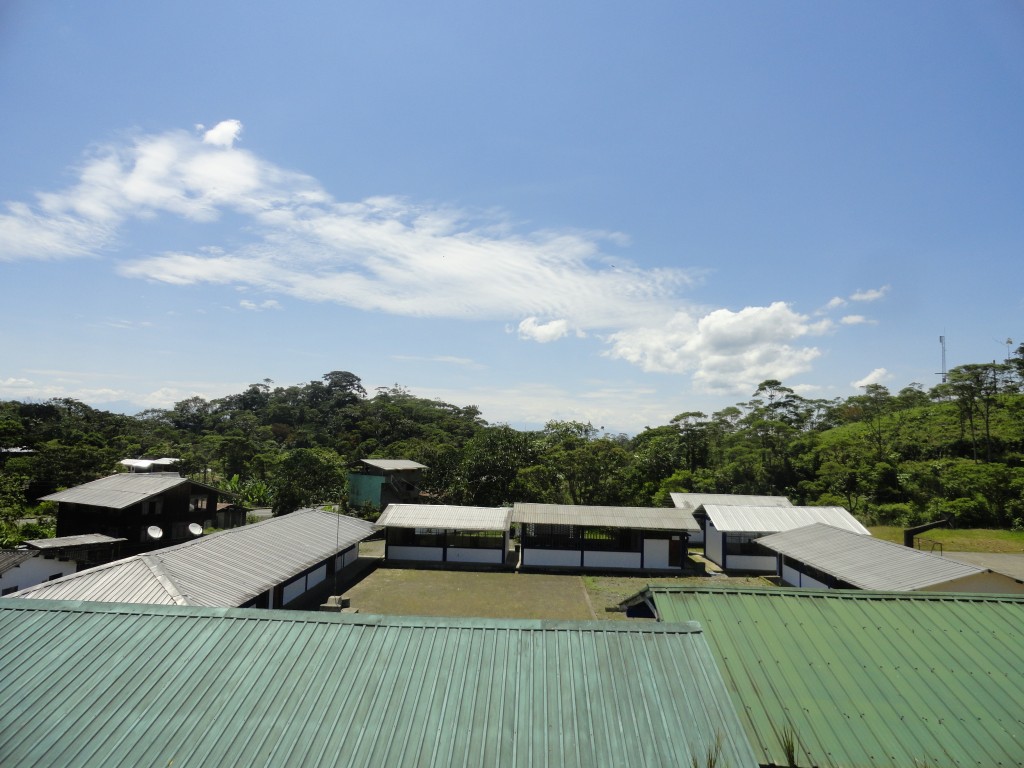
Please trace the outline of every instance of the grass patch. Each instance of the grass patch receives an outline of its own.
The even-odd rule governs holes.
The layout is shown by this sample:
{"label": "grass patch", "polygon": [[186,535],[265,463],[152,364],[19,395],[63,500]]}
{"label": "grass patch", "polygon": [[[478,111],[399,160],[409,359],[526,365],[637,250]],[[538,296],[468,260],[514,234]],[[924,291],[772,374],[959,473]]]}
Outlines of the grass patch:
{"label": "grass patch", "polygon": [[345,592],[352,607],[364,614],[557,620],[623,620],[626,614],[606,611],[653,583],[680,586],[730,585],[735,586],[772,586],[768,580],[758,577],[699,576],[683,577],[628,577],[568,574],[547,574],[380,568]]}
{"label": "grass patch", "polygon": [[[944,552],[962,551],[967,552],[1011,553],[1024,553],[1024,531],[1012,531],[993,529],[958,529],[936,528],[922,534],[917,538],[930,540],[940,543]],[[868,528],[874,537],[903,544],[903,528],[892,526],[876,526]]]}

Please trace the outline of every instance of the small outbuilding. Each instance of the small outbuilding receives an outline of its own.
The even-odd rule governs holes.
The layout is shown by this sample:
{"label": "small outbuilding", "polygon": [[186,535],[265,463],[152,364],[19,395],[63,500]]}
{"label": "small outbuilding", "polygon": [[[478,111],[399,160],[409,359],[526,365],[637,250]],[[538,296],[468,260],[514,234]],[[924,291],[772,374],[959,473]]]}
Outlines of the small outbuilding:
{"label": "small outbuilding", "polygon": [[503,565],[508,557],[512,508],[508,507],[482,507],[447,505],[389,504],[376,523],[385,529],[385,559],[391,561],[420,561]]}
{"label": "small outbuilding", "polygon": [[417,462],[405,459],[363,459],[356,463],[352,472],[348,476],[348,500],[350,507],[370,506],[376,509],[385,509],[389,504],[418,503],[422,495],[421,484],[421,474],[427,467]]}
{"label": "small outbuilding", "polygon": [[689,535],[699,529],[694,518],[684,511],[674,508],[626,507],[517,503],[513,507],[512,522],[518,526],[521,549],[520,567],[557,567],[592,569],[683,570],[689,562],[687,554]]}
{"label": "small outbuilding", "polygon": [[758,544],[775,553],[777,560],[776,572],[784,585],[823,589],[855,589],[893,591],[925,591],[1024,594],[1024,584],[1008,576],[938,555],[820,523],[774,534],[758,539]]}
{"label": "small outbuilding", "polygon": [[704,557],[722,569],[749,572],[773,573],[776,568],[776,554],[760,545],[757,540],[769,534],[798,528],[818,522],[864,535],[870,535],[867,529],[842,506],[762,506],[703,504],[693,514],[705,532]]}

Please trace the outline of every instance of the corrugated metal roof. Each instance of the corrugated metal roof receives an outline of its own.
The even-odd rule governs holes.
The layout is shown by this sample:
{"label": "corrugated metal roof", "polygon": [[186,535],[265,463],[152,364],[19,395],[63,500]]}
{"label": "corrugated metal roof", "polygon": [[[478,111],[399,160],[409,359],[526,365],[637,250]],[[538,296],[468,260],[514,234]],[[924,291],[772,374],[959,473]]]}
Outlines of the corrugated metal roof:
{"label": "corrugated metal roof", "polygon": [[0,550],[0,574],[4,573],[9,570],[34,557],[37,553],[33,551],[21,550]]}
{"label": "corrugated metal roof", "polygon": [[512,522],[528,524],[564,525],[683,531],[698,531],[699,527],[691,515],[673,507],[665,508],[599,506],[522,503],[516,502],[513,509]]}
{"label": "corrugated metal roof", "polygon": [[986,595],[771,589],[675,589],[655,587],[650,590],[664,621],[695,620],[703,627],[761,764],[788,765],[780,738],[788,725],[798,742],[797,765],[824,768],[904,768],[917,765],[952,768],[1024,765],[1024,664],[1024,598]]}
{"label": "corrugated metal roof", "polygon": [[793,558],[861,589],[876,590],[907,591],[922,589],[987,572],[985,569],[947,559],[943,557],[872,537],[836,528],[823,522],[774,534],[758,539],[758,543],[774,551]]}
{"label": "corrugated metal roof", "polygon": [[35,549],[43,550],[103,544],[109,544],[127,541],[123,538],[116,538],[101,534],[85,534],[81,535],[29,540],[22,542],[26,545]]}
{"label": "corrugated metal roof", "polygon": [[401,459],[362,459],[362,462],[370,466],[386,471],[394,471],[426,469],[426,466],[411,460]]}
{"label": "corrugated metal roof", "polygon": [[308,613],[0,600],[0,632],[5,639],[0,674],[17,683],[17,692],[0,701],[0,764],[50,768],[215,765],[332,767],[337,766],[575,766],[579,768],[704,765],[705,755],[719,742],[722,766],[753,768],[757,764],[701,630],[693,624],[672,625],[409,618]]}
{"label": "corrugated metal roof", "polygon": [[12,597],[55,600],[78,600],[229,607],[238,606],[367,537],[376,529],[370,522],[313,509],[305,509],[255,524],[222,531],[174,546],[131,557],[31,587],[16,593]]}
{"label": "corrugated metal roof", "polygon": [[511,507],[484,507],[444,505],[389,504],[378,520],[377,525],[383,527],[447,529],[446,530],[500,531],[509,529],[512,511]]}
{"label": "corrugated metal roof", "polygon": [[688,493],[676,492],[670,494],[673,504],[678,508],[692,512],[702,505],[707,504],[753,506],[792,506],[790,500],[783,496],[772,496],[702,493]]}
{"label": "corrugated metal roof", "polygon": [[206,491],[228,496],[228,493],[170,472],[142,473],[125,472],[116,474],[42,497],[40,500],[73,503],[117,509],[122,509],[186,483]]}
{"label": "corrugated metal roof", "polygon": [[801,527],[819,522],[863,534],[869,535],[869,531],[844,508],[837,506],[735,506],[704,504],[701,508],[711,520],[718,531],[725,532],[765,533],[783,531]]}

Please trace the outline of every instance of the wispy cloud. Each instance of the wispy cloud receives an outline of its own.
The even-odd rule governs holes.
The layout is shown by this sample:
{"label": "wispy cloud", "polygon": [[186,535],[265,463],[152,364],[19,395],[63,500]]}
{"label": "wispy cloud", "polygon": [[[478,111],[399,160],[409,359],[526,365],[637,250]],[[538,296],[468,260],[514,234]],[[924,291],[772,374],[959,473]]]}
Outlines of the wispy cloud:
{"label": "wispy cloud", "polygon": [[485,366],[469,358],[445,355],[429,356],[391,355],[391,359],[404,362],[429,363],[437,363],[447,365],[451,365],[474,369],[483,369]]}
{"label": "wispy cloud", "polygon": [[261,302],[255,302],[248,300],[242,300],[239,302],[239,306],[244,309],[251,311],[278,310],[282,308],[280,303],[276,300],[271,299]]}
{"label": "wispy cloud", "polygon": [[864,290],[858,290],[850,296],[850,301],[863,302],[872,302],[882,299],[890,290],[890,285],[884,285],[879,288]]}
{"label": "wispy cloud", "polygon": [[876,321],[866,317],[863,315],[855,314],[853,315],[847,315],[841,318],[839,322],[844,325],[876,324]]}
{"label": "wispy cloud", "polygon": [[879,384],[889,378],[889,372],[884,368],[876,368],[860,380],[851,382],[851,387],[860,388],[873,384]]}
{"label": "wispy cloud", "polygon": [[[38,195],[33,205],[13,201],[0,216],[0,259],[47,259],[115,255],[126,224],[166,215],[202,225],[229,213],[242,218],[247,226],[232,231],[231,248],[221,243],[121,260],[116,268],[121,275],[182,286],[214,284],[410,317],[500,320],[513,325],[523,340],[547,344],[571,337],[597,337],[607,345],[606,354],[649,370],[689,374],[699,387],[710,391],[747,391],[763,378],[787,378],[808,369],[821,352],[806,340],[833,330],[831,320],[813,321],[783,301],[737,309],[698,308],[681,294],[695,285],[700,271],[675,268],[643,269],[604,249],[624,247],[626,238],[619,233],[567,230],[522,232],[501,216],[414,203],[399,197],[375,197],[353,202],[336,201],[310,176],[285,170],[239,146],[243,125],[234,119],[206,128],[135,136],[92,152],[77,170],[76,182],[62,191]],[[273,299],[260,303],[244,299],[238,306],[251,311],[281,308]],[[885,294],[887,287],[855,293],[851,300],[868,301]]]}

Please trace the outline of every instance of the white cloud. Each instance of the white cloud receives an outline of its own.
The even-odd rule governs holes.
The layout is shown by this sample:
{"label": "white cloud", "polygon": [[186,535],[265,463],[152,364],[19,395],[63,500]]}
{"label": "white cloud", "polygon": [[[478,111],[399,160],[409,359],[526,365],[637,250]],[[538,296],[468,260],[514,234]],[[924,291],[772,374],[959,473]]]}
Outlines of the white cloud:
{"label": "white cloud", "polygon": [[[213,284],[403,316],[508,321],[518,319],[518,336],[545,344],[571,336],[597,335],[608,345],[607,354],[647,370],[690,374],[700,387],[714,391],[748,391],[764,378],[785,378],[807,370],[821,351],[804,341],[833,329],[831,320],[814,321],[782,302],[740,309],[697,309],[680,298],[679,291],[694,284],[698,272],[673,268],[641,269],[601,249],[626,243],[618,233],[569,231],[520,232],[505,218],[382,196],[356,201],[335,201],[309,176],[287,171],[236,145],[243,124],[229,119],[211,128],[140,136],[102,148],[86,159],[69,189],[37,196],[35,204],[9,203],[0,220],[0,258],[54,258],[123,253],[113,247],[129,222],[170,216],[201,225],[231,213],[243,222],[232,228],[230,240],[181,251],[171,242],[166,252],[119,261],[119,274],[178,286]],[[247,310],[278,309],[277,301],[240,301]],[[854,294],[862,302],[884,295],[888,287]],[[840,307],[844,300],[834,298],[828,307]]]}
{"label": "white cloud", "polygon": [[202,139],[204,143],[222,147],[231,147],[241,134],[242,128],[241,122],[235,119],[224,120],[205,132]]}
{"label": "white cloud", "polygon": [[240,307],[247,310],[252,311],[276,310],[281,309],[281,304],[276,300],[270,299],[259,303],[248,300],[242,300],[238,303]]}
{"label": "white cloud", "polygon": [[871,384],[877,384],[890,378],[889,372],[884,368],[876,368],[860,380],[850,383],[853,388],[861,388]]}
{"label": "white cloud", "polygon": [[876,321],[870,319],[862,315],[847,315],[841,318],[839,322],[844,325],[876,324]]}
{"label": "white cloud", "polygon": [[827,320],[812,322],[807,316],[794,312],[785,302],[776,302],[766,307],[748,307],[738,312],[725,309],[715,310],[698,319],[684,312],[678,312],[662,326],[624,330],[610,335],[611,349],[606,353],[611,357],[623,359],[640,366],[645,370],[677,373],[690,372],[698,388],[713,392],[749,392],[761,381],[768,378],[786,379],[809,369],[812,361],[821,354],[815,346],[794,346],[793,342],[804,337],[821,335],[832,329],[832,323]]}
{"label": "white cloud", "polygon": [[840,297],[833,297],[826,305],[825,309],[830,310],[838,308],[846,305],[847,301]]}
{"label": "white cloud", "polygon": [[542,343],[546,343],[560,339],[567,335],[569,328],[568,322],[564,319],[554,320],[544,323],[539,323],[535,317],[530,317],[522,320],[518,327],[519,338],[527,339]]}
{"label": "white cloud", "polygon": [[850,300],[860,302],[872,302],[881,299],[891,290],[889,284],[876,289],[860,290],[854,293],[850,296]]}

